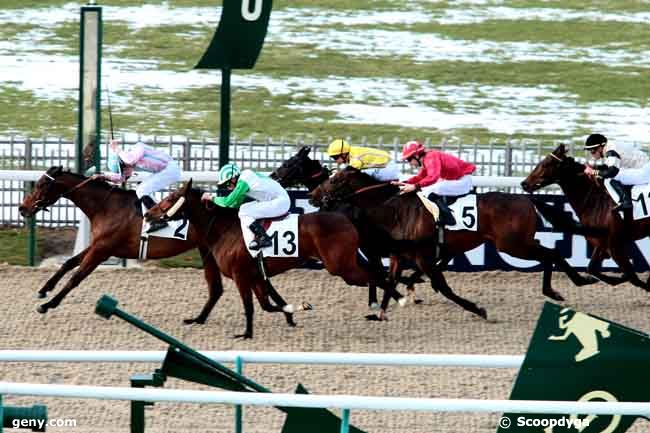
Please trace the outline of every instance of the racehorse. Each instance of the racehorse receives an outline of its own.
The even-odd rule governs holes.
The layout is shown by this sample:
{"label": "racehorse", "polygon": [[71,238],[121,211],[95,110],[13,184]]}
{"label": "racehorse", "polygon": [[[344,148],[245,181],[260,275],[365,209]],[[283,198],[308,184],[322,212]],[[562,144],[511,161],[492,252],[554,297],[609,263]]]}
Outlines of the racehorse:
{"label": "racehorse", "polygon": [[[442,268],[455,256],[470,250],[486,242],[493,243],[498,250],[518,258],[539,261],[543,267],[543,294],[555,300],[562,301],[563,297],[551,287],[551,279],[554,263],[566,273],[575,285],[582,286],[597,281],[592,277],[584,277],[574,270],[557,251],[542,246],[535,238],[537,218],[534,204],[526,197],[496,192],[488,192],[477,196],[478,231],[460,230],[445,230],[444,235],[445,240],[438,266]],[[347,167],[312,191],[312,204],[326,208],[342,201],[353,203],[363,211],[363,218],[366,222],[384,228],[395,240],[411,240],[427,237],[433,241],[437,229],[431,216],[414,193],[391,197],[382,203],[379,199],[381,184],[369,176],[351,167]],[[418,267],[431,278],[434,271],[431,242],[428,249],[417,248],[413,249]],[[468,301],[458,303],[441,274],[432,280],[432,287],[470,311]],[[378,186],[373,190],[369,190],[373,185]],[[393,185],[383,185],[387,189]]]}
{"label": "racehorse", "polygon": [[[37,182],[34,190],[24,198],[19,210],[23,217],[30,217],[52,205],[62,197],[69,199],[90,219],[92,239],[90,246],[66,261],[38,292],[40,298],[45,298],[66,273],[78,266],[80,266],[61,291],[48,302],[38,307],[37,312],[44,313],[58,306],[67,294],[78,285],[100,264],[112,256],[123,258],[138,258],[143,217],[134,191],[126,191],[102,181],[96,180],[64,170],[60,167],[51,167]],[[220,271],[214,259],[205,247],[199,247],[203,263],[204,275],[208,284],[209,298],[199,315],[193,318],[184,320],[185,324],[203,324],[223,293],[223,289]],[[189,224],[186,241],[150,236],[147,258],[157,259],[175,256],[198,246],[198,233],[196,228]],[[295,326],[291,314],[287,314],[287,321],[291,326]],[[279,297],[271,286],[269,292]]]}
{"label": "racehorse", "polygon": [[147,220],[166,218],[173,218],[179,215],[184,215],[190,220],[199,233],[201,244],[209,249],[214,259],[224,275],[234,280],[238,288],[244,307],[246,319],[246,331],[237,337],[253,338],[253,292],[264,310],[270,312],[293,310],[292,306],[274,305],[269,302],[265,280],[271,277],[301,265],[310,259],[319,259],[330,273],[342,277],[349,285],[364,286],[371,282],[385,289],[388,294],[386,304],[390,296],[394,296],[394,288],[362,262],[362,258],[358,256],[359,238],[357,231],[348,218],[341,214],[323,212],[303,214],[298,217],[298,257],[269,257],[259,260],[250,254],[245,245],[236,209],[213,206],[211,210],[207,210],[201,199],[201,190],[193,189],[191,179],[185,186],[169,195],[145,214]]}
{"label": "racehorse", "polygon": [[[624,247],[628,241],[644,238],[650,234],[650,218],[635,221],[631,224],[625,224],[623,218],[611,211],[615,203],[601,184],[584,174],[585,165],[568,156],[566,147],[562,144],[540,162],[521,184],[523,189],[529,193],[554,183],[559,185],[583,225],[603,229],[605,236],[584,236],[594,247],[588,267],[588,272],[604,282],[614,285],[627,281],[646,290],[650,289],[650,279],[644,283],[636,274]],[[622,276],[603,275],[601,271],[602,261],[609,256],[614,260],[622,272]]]}
{"label": "racehorse", "polygon": [[[279,167],[272,172],[270,176],[286,188],[302,184],[311,192],[319,185],[329,178],[330,170],[309,157],[311,147],[303,146],[298,152],[287,160]],[[381,266],[381,254],[388,256],[391,252],[384,250],[385,243],[382,234],[372,227],[363,225],[357,226],[361,239],[362,250],[374,265]],[[396,262],[391,265],[395,270],[395,281],[403,282],[407,287],[407,296],[414,304],[422,301],[415,299],[414,283],[422,282],[422,272],[418,270],[408,278],[401,278],[401,271],[404,267],[402,263]],[[373,309],[378,308],[376,287],[370,284],[368,305]],[[341,212],[351,217],[352,208],[348,204],[344,204],[332,210]],[[396,192],[396,187],[393,192],[386,190],[390,194]],[[391,261],[396,261],[396,257],[391,257]],[[383,317],[385,313],[381,312],[379,318]],[[366,317],[374,319],[375,315]],[[372,252],[379,252],[378,256]]]}

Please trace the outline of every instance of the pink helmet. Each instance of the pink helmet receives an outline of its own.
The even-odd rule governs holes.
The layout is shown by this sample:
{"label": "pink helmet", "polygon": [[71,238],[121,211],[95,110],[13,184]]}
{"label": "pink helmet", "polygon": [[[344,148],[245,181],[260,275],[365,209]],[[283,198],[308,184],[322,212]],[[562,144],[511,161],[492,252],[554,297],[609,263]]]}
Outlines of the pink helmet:
{"label": "pink helmet", "polygon": [[425,151],[424,145],[417,141],[409,141],[404,145],[402,153],[402,160],[406,160],[412,157],[420,154]]}

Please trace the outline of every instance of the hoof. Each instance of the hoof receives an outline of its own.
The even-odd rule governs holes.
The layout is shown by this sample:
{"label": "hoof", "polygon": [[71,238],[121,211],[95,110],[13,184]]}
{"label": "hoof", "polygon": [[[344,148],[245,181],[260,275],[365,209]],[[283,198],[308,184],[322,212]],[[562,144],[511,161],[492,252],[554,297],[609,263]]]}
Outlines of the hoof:
{"label": "hoof", "polygon": [[40,305],[42,306],[37,307],[37,312],[41,314],[45,314],[46,313],[48,309],[45,305]]}
{"label": "hoof", "polygon": [[206,320],[196,319],[184,319],[183,322],[184,324],[189,325],[194,324],[198,324],[200,325],[205,324]]}
{"label": "hoof", "polygon": [[485,308],[479,308],[477,314],[482,318],[486,320],[487,320],[487,313]]}
{"label": "hoof", "polygon": [[287,319],[287,323],[289,327],[293,327],[292,328],[297,326],[296,322],[291,319]]}
{"label": "hoof", "polygon": [[310,303],[304,302],[302,304],[302,310],[305,311],[309,311],[313,310],[313,306]]}
{"label": "hoof", "polygon": [[558,292],[551,290],[547,292],[544,292],[544,295],[556,301],[560,301],[560,302],[565,300],[562,295],[561,296]]}
{"label": "hoof", "polygon": [[245,340],[248,339],[252,339],[252,334],[246,333],[242,334],[238,334],[233,337],[235,339],[241,339]]}
{"label": "hoof", "polygon": [[369,309],[372,311],[378,311],[380,309],[380,305],[376,302],[374,302],[369,305]]}
{"label": "hoof", "polygon": [[399,306],[402,307],[406,306],[408,302],[408,298],[406,297],[401,297],[398,301]]}
{"label": "hoof", "polygon": [[40,299],[46,298],[47,297],[47,293],[45,292],[40,292],[40,290],[37,294],[37,298]]}

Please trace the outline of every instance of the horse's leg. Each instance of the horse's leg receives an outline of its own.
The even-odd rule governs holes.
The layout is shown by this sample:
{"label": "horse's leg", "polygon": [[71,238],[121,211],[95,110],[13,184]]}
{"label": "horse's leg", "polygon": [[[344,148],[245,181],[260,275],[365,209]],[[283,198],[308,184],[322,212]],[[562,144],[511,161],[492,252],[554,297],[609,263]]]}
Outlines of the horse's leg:
{"label": "horse's leg", "polygon": [[236,275],[234,279],[237,285],[244,308],[246,323],[245,333],[235,335],[234,338],[252,339],[253,335],[253,318],[254,312],[253,295],[251,287],[254,283],[248,278],[237,278]]}
{"label": "horse's leg", "polygon": [[56,285],[65,274],[71,270],[79,265],[87,253],[90,248],[86,248],[78,254],[66,260],[63,264],[57,271],[45,284],[38,292],[38,298],[45,298],[48,292],[54,289]]}
{"label": "horse's leg", "polygon": [[578,272],[562,257],[558,251],[549,249],[549,252],[553,258],[553,262],[557,265],[559,269],[566,273],[566,274],[576,286],[583,286],[593,284],[599,281],[595,277],[591,276],[583,276]]}
{"label": "horse's leg", "polygon": [[487,314],[485,309],[466,299],[454,293],[450,286],[447,283],[442,272],[433,265],[432,257],[425,257],[419,254],[416,260],[421,270],[430,278],[432,287],[434,291],[439,292],[448,299],[459,305],[464,309],[477,315],[487,320]]}
{"label": "horse's leg", "polygon": [[623,276],[627,278],[630,283],[647,291],[650,291],[650,287],[638,277],[631,262],[626,254],[624,245],[620,243],[615,244],[610,246],[609,250],[612,258],[623,272]]}
{"label": "horse's leg", "polygon": [[[377,297],[377,286],[374,284],[368,284],[369,294],[368,305],[371,310],[379,310],[379,305]],[[374,267],[377,266],[374,256],[369,259],[369,264]],[[379,261],[379,266],[381,266],[381,261]],[[392,259],[391,261],[391,267],[392,265]]]}
{"label": "horse's leg", "polygon": [[216,304],[223,294],[223,285],[220,270],[214,258],[209,250],[203,248],[199,248],[203,260],[204,270],[204,274],[207,284],[208,282],[209,297],[201,312],[195,318],[187,319],[183,321],[186,324],[204,324]]}
{"label": "horse's leg", "polygon": [[593,251],[592,255],[587,268],[588,273],[592,275],[601,281],[607,284],[615,286],[624,282],[628,280],[624,275],[618,276],[614,276],[606,275],[602,273],[602,263],[606,255],[606,249],[602,246],[598,245]]}
{"label": "horse's leg", "polygon": [[266,279],[265,282],[267,291],[270,297],[276,305],[282,308],[288,325],[295,328],[296,324],[293,318],[293,313],[285,311],[286,302],[276,290],[271,283],[270,279]]}
{"label": "horse's leg", "polygon": [[56,308],[69,292],[78,285],[91,273],[95,270],[97,266],[109,258],[110,254],[103,250],[96,249],[90,246],[79,266],[79,268],[72,276],[61,291],[54,296],[51,300],[37,308],[38,313],[45,313],[50,309]]}

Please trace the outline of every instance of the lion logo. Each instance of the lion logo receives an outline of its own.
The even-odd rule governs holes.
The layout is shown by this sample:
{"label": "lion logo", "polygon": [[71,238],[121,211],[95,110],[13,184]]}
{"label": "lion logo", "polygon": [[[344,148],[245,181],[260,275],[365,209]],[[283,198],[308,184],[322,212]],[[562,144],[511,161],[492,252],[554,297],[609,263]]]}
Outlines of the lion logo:
{"label": "lion logo", "polygon": [[609,323],[594,318],[583,313],[577,312],[569,320],[569,314],[572,310],[565,308],[560,311],[559,322],[559,328],[564,330],[564,334],[559,336],[550,335],[548,340],[555,341],[562,341],[567,340],[570,335],[574,335],[578,341],[582,345],[582,349],[575,356],[575,361],[580,362],[597,355],[599,351],[597,334],[600,333],[603,338],[609,338],[611,334],[609,330]]}

